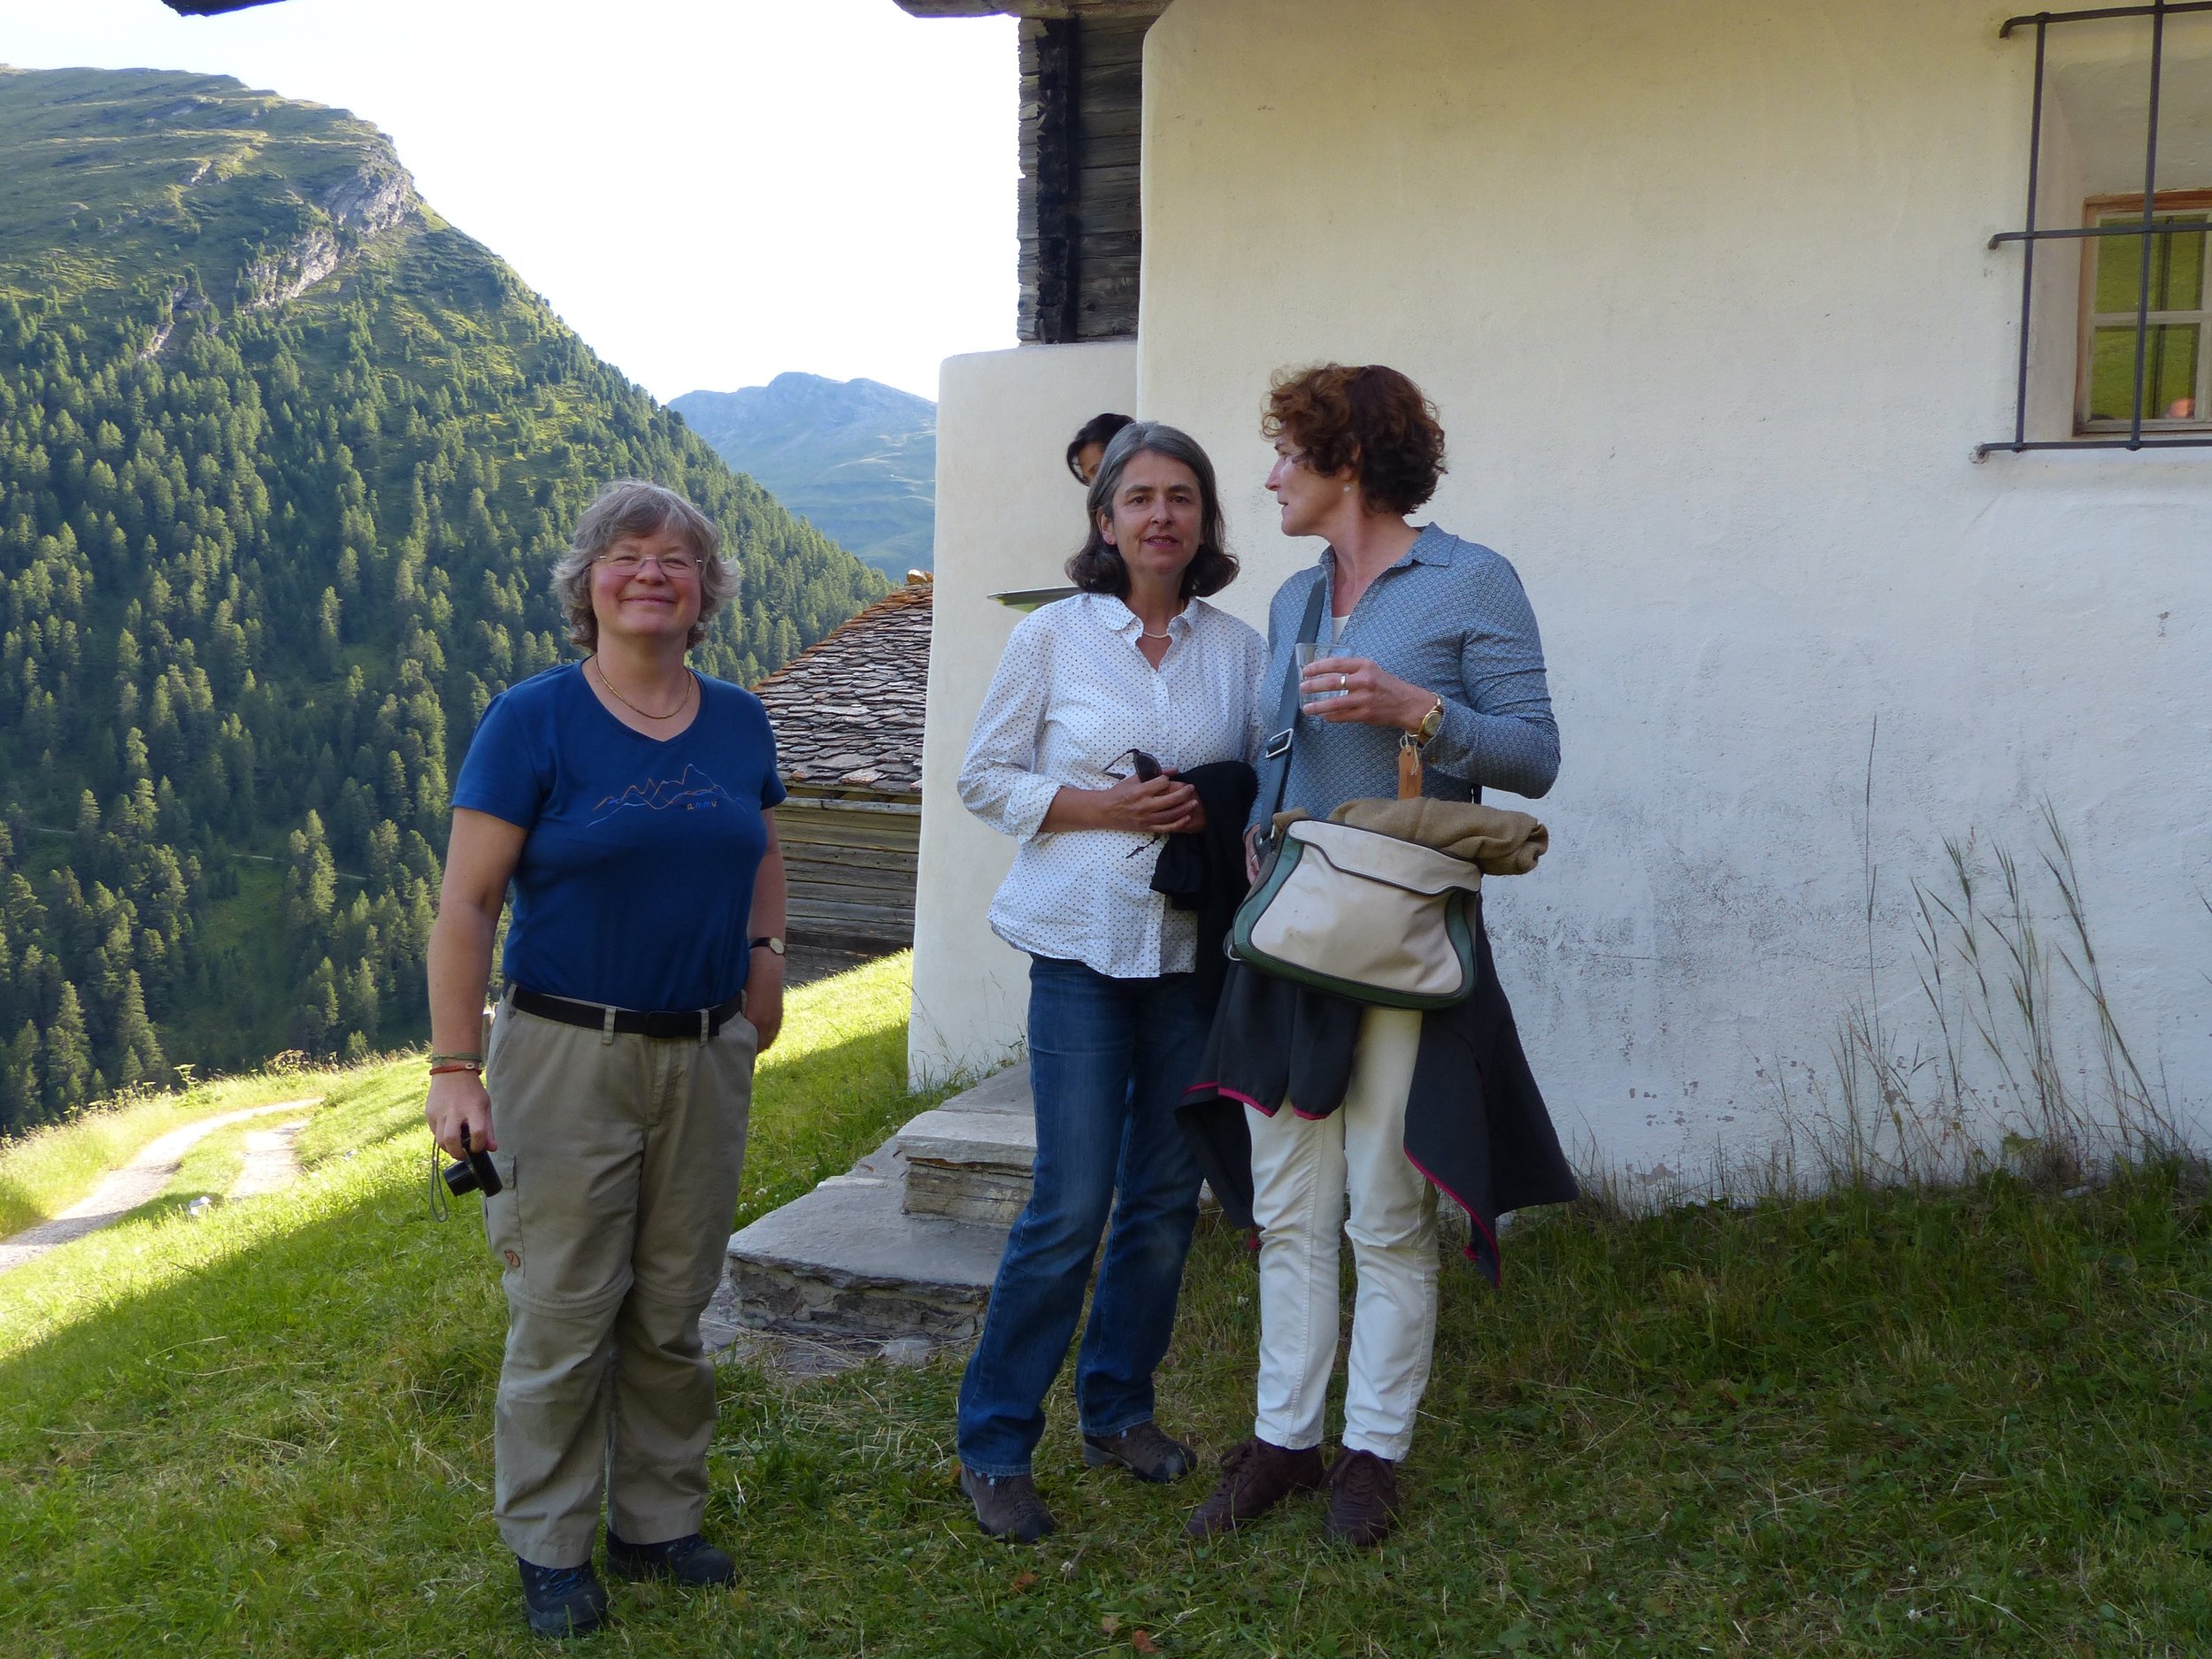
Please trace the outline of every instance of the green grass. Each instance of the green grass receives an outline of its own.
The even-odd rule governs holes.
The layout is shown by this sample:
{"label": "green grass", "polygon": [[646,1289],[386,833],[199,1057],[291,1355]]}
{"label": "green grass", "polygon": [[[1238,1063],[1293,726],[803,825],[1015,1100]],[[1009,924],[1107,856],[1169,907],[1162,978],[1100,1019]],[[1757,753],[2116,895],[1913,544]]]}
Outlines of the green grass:
{"label": "green grass", "polygon": [[0,1239],[54,1216],[88,1193],[103,1174],[122,1164],[150,1141],[189,1122],[229,1110],[321,1094],[333,1086],[334,1073],[318,1071],[261,1072],[199,1086],[185,1091],[156,1094],[110,1108],[95,1108],[70,1121],[0,1144]]}
{"label": "green grass", "polygon": [[[740,1364],[726,1370],[708,1526],[740,1559],[733,1594],[616,1589],[618,1625],[581,1655],[2196,1655],[2212,1648],[2212,1527],[2200,1513],[2212,1464],[2207,1198],[2180,1170],[2148,1170],[2070,1202],[1998,1176],[1959,1193],[1864,1193],[1632,1220],[1554,1213],[1510,1232],[1502,1293],[1448,1265],[1438,1355],[1398,1536],[1366,1553],[1325,1548],[1310,1501],[1204,1548],[1179,1533],[1201,1482],[1163,1490],[1082,1467],[1063,1386],[1037,1468],[1063,1532],[1026,1549],[979,1539],[950,1482],[956,1360],[794,1383]],[[354,1074],[301,1136],[311,1175],[290,1192],[185,1221],[171,1209],[78,1242],[0,1282],[0,1653],[81,1658],[166,1649],[259,1655],[527,1655],[510,1563],[490,1524],[490,1409],[504,1320],[470,1200],[442,1226],[426,1219],[419,1068],[403,1064]],[[763,1206],[871,1144],[904,1113],[896,969],[796,995],[787,1039],[762,1075],[745,1202]],[[1256,1323],[1251,1260],[1240,1238],[1202,1224],[1162,1387],[1162,1420],[1217,1453],[1248,1431]]]}

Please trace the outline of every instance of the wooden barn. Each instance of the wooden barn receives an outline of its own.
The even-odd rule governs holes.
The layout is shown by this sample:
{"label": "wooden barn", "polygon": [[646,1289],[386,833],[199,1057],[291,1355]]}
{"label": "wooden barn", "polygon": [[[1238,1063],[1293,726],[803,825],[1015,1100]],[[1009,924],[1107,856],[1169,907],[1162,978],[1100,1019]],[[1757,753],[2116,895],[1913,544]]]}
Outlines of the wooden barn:
{"label": "wooden barn", "polygon": [[753,688],[765,706],[777,737],[780,766],[789,795],[775,813],[789,882],[788,934],[802,967],[830,966],[907,949],[912,943],[922,794],[922,744],[934,588],[927,574],[914,572],[905,586],[865,610]]}

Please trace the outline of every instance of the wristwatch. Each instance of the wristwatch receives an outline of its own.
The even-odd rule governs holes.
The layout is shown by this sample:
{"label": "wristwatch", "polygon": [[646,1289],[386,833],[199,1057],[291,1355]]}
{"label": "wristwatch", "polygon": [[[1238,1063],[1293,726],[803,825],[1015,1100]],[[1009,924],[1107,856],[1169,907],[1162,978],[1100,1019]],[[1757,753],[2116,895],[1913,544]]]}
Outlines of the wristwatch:
{"label": "wristwatch", "polygon": [[1424,716],[1412,734],[1418,745],[1426,746],[1440,732],[1444,718],[1445,699],[1438,694],[1432,705]]}
{"label": "wristwatch", "polygon": [[780,936],[768,935],[755,938],[750,941],[750,949],[757,949],[764,948],[780,957],[787,956],[786,941]]}

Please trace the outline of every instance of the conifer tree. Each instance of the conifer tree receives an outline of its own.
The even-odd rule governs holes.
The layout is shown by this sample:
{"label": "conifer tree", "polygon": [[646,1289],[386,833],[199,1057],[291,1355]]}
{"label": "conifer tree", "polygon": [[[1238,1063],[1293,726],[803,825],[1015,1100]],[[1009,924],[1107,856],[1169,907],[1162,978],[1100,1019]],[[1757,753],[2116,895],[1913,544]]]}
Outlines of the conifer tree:
{"label": "conifer tree", "polygon": [[158,1038],[147,1013],[139,974],[134,970],[127,973],[112,1044],[118,1057],[117,1079],[125,1087],[159,1078],[167,1071]]}
{"label": "conifer tree", "polygon": [[63,980],[57,1009],[42,1041],[42,1103],[50,1117],[59,1117],[84,1104],[90,1094],[93,1071],[92,1057],[81,1000],[73,982]]}
{"label": "conifer tree", "polygon": [[27,1018],[11,1045],[0,1049],[0,1128],[17,1130],[39,1122],[43,1118],[40,1070],[40,1040],[36,1025]]}
{"label": "conifer tree", "polygon": [[324,956],[309,978],[300,1006],[297,1026],[301,1047],[316,1055],[325,1052],[340,1018],[335,973],[329,957]]}
{"label": "conifer tree", "polygon": [[341,1011],[347,1024],[366,1040],[373,1041],[377,1033],[380,1022],[380,1004],[376,974],[371,961],[365,955],[344,978],[344,995],[341,1002]]}

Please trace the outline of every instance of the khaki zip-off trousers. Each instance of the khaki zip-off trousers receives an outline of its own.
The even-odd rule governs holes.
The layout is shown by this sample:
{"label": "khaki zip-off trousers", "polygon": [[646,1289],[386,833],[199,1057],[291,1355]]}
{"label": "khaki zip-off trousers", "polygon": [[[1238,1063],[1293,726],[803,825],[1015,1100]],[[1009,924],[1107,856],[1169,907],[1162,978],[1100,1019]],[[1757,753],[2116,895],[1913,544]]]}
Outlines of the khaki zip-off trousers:
{"label": "khaki zip-off trousers", "polygon": [[603,1498],[611,1528],[628,1543],[653,1544],[700,1532],[707,1488],[706,1457],[715,1419],[714,1371],[702,1348],[698,1321],[720,1277],[738,1196],[757,1036],[749,1022],[733,1018],[714,1040],[660,1040],[571,1026],[507,1007],[495,1020],[486,1065],[503,1192],[485,1202],[487,1237],[503,1264],[511,1318],[495,1413],[495,1517],[507,1547],[537,1566],[572,1567],[589,1560]]}

